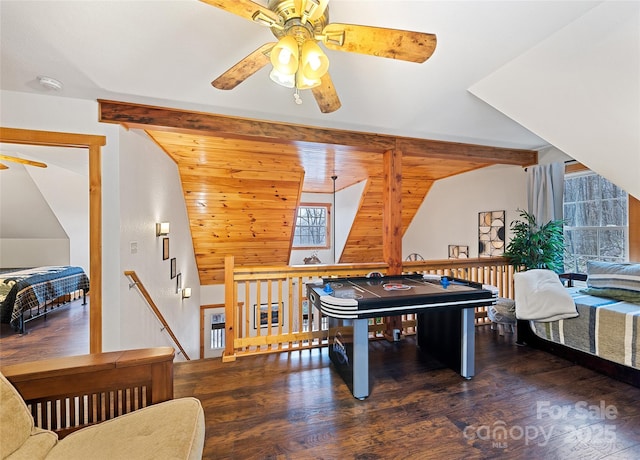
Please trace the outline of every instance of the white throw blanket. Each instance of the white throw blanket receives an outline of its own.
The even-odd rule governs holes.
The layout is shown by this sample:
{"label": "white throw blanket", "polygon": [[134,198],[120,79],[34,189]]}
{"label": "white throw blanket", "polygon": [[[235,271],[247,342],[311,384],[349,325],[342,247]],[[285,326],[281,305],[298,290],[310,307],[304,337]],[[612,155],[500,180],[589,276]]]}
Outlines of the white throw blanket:
{"label": "white throw blanket", "polygon": [[546,322],[570,318],[578,316],[576,306],[571,296],[562,284],[557,274],[551,270],[543,269],[534,269],[523,272],[514,273],[515,302],[516,308],[516,318],[524,320],[532,320]]}

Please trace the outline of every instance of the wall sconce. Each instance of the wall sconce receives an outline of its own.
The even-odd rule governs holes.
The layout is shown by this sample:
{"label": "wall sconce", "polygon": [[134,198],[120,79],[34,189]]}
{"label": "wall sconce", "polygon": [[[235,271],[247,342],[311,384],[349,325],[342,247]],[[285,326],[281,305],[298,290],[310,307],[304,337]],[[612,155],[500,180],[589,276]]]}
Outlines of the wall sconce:
{"label": "wall sconce", "polygon": [[170,223],[168,222],[164,222],[160,223],[156,223],[156,237],[168,235],[169,233],[170,227]]}
{"label": "wall sconce", "polygon": [[185,287],[187,288],[182,289],[182,298],[190,298],[191,296],[191,288],[189,287]]}

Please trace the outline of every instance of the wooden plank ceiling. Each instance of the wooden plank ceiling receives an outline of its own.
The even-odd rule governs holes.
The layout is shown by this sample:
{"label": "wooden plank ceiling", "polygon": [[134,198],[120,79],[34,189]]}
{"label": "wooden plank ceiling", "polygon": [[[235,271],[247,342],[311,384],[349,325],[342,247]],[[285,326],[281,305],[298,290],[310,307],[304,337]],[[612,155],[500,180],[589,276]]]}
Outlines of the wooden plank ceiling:
{"label": "wooden plank ceiling", "polygon": [[383,262],[383,238],[384,182],[383,151],[393,149],[401,151],[402,233],[406,230],[435,180],[498,163],[528,165],[536,162],[536,152],[366,134],[282,124],[107,101],[101,101],[101,120],[143,129],[177,164],[181,178],[201,284],[205,285],[223,282],[225,256],[233,254],[237,265],[289,264],[296,209],[302,192],[333,193],[332,175],[336,175],[336,191],[362,181],[366,182],[357,213],[339,263]]}

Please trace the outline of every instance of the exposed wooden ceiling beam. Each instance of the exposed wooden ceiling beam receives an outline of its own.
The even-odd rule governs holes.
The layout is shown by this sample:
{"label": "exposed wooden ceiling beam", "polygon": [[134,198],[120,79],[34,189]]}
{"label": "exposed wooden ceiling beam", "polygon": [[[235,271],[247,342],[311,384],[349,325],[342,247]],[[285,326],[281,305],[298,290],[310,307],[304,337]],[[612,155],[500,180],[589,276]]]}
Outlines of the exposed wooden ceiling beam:
{"label": "exposed wooden ceiling beam", "polygon": [[100,122],[125,124],[135,128],[179,131],[204,134],[212,136],[243,139],[256,138],[267,141],[296,145],[302,145],[306,142],[317,144],[326,144],[357,148],[361,150],[366,147],[368,151],[384,151],[394,147],[396,138],[372,134],[304,126],[287,123],[274,122],[197,112],[112,101],[99,100],[100,108]]}
{"label": "exposed wooden ceiling beam", "polygon": [[307,126],[227,116],[122,102],[103,100],[99,100],[100,110],[99,121],[120,124],[135,128],[180,131],[240,139],[255,138],[298,146],[301,149],[323,150],[327,145],[334,150],[348,151],[352,149],[383,153],[388,150],[400,149],[406,155],[476,161],[491,164],[507,164],[525,166],[537,163],[537,152],[532,150],[513,149],[443,141],[409,138],[352,131]]}
{"label": "exposed wooden ceiling beam", "polygon": [[523,166],[529,166],[537,163],[538,158],[537,151],[520,149],[511,149],[472,144],[405,138],[398,138],[397,147],[403,154],[403,156],[412,156],[430,158],[440,158],[452,160],[459,160],[505,164]]}

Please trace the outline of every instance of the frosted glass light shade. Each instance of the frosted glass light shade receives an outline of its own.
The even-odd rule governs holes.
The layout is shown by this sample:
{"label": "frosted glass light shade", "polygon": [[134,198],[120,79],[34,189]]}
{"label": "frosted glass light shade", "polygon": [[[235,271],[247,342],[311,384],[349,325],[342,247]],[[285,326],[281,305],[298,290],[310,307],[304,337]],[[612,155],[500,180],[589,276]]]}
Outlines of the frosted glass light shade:
{"label": "frosted glass light shade", "polygon": [[298,69],[298,63],[299,55],[298,44],[296,40],[293,36],[283,36],[273,48],[270,56],[273,67],[279,72],[286,75],[294,75]]}
{"label": "frosted glass light shade", "polygon": [[307,40],[302,46],[300,70],[301,70],[304,77],[309,80],[318,80],[328,71],[329,65],[329,60],[322,50],[314,40]]}
{"label": "frosted glass light shade", "polygon": [[276,69],[274,67],[270,73],[271,80],[280,85],[289,88],[294,88],[295,84],[295,74],[289,75],[283,74]]}

